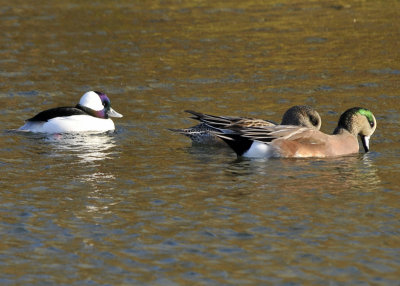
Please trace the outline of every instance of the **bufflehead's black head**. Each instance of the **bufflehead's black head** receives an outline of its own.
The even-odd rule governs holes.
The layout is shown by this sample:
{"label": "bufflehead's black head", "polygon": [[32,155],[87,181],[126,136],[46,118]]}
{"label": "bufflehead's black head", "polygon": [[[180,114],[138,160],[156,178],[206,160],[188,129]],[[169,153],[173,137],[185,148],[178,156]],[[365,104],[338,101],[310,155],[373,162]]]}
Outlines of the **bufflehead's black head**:
{"label": "bufflehead's black head", "polygon": [[111,104],[109,99],[106,94],[103,93],[98,91],[89,91],[84,94],[81,98],[79,104],[80,106],[93,111],[92,115],[100,118],[104,118],[106,119],[110,117],[122,117],[122,115],[111,108]]}

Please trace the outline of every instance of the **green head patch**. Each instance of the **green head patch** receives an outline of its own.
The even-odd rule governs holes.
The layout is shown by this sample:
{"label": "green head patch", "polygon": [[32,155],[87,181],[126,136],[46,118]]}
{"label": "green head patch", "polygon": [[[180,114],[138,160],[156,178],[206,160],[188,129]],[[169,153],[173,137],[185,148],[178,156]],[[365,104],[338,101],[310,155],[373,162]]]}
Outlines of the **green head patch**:
{"label": "green head patch", "polygon": [[361,108],[356,112],[366,117],[368,120],[372,128],[374,125],[374,117],[371,111],[370,111],[366,109]]}
{"label": "green head patch", "polygon": [[375,124],[374,116],[371,111],[367,109],[359,107],[354,107],[347,110],[340,116],[338,124],[333,134],[337,134],[342,128],[346,129],[351,132],[354,128],[353,118],[356,114],[360,114],[361,116],[365,116],[371,128],[374,128]]}

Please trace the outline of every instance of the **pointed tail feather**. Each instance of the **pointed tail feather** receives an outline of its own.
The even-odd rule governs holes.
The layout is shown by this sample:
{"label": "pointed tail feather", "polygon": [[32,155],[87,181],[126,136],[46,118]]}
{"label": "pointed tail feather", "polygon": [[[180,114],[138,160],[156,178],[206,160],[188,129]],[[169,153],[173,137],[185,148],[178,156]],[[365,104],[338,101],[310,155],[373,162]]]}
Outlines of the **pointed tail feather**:
{"label": "pointed tail feather", "polygon": [[167,128],[167,130],[171,130],[170,131],[182,134],[185,134],[186,133],[185,129],[181,129]]}
{"label": "pointed tail feather", "polygon": [[190,110],[186,110],[184,111],[193,115],[191,118],[200,121],[209,125],[215,128],[223,128],[231,124],[233,118],[231,117],[219,116],[215,116],[194,111]]}

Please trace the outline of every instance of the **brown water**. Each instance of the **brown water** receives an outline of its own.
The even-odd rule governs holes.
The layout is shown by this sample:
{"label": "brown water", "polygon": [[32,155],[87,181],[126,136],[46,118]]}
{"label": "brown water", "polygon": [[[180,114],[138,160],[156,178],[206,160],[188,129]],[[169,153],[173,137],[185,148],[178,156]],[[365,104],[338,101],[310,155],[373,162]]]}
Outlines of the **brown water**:
{"label": "brown water", "polygon": [[[400,275],[400,187],[399,157],[400,1],[130,1],[11,1],[0,0],[0,93],[2,130],[0,134],[0,285],[199,285],[399,285]],[[323,118],[323,130],[331,133],[341,112],[350,107],[361,106],[372,109],[378,121],[378,128],[371,140],[371,153],[324,160],[238,160],[231,150],[191,146],[190,141],[166,130],[195,124],[183,111],[188,108],[213,114],[255,116],[278,121],[285,110],[294,104],[309,104],[316,108]],[[82,94],[90,89],[108,93],[114,108],[125,116],[115,120],[116,132],[111,134],[79,136],[50,136],[21,134],[9,131],[23,125],[23,120],[47,108],[76,104]]]}

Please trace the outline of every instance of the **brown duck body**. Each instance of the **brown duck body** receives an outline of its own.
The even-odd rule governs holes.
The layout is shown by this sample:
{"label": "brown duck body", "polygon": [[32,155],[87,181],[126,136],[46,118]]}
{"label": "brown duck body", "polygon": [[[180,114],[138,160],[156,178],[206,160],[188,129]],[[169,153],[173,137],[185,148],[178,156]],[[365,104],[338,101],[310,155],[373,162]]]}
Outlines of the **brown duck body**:
{"label": "brown duck body", "polygon": [[270,145],[274,148],[274,153],[281,157],[297,157],[301,158],[308,157],[332,157],[355,153],[359,152],[359,145],[356,137],[345,130],[342,134],[334,135],[328,135],[316,130],[310,130],[308,129],[299,134],[298,138],[290,138],[289,140],[281,138],[273,140]]}

